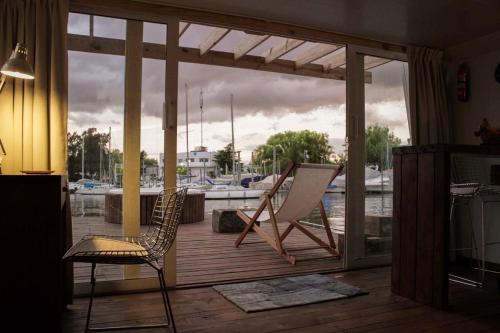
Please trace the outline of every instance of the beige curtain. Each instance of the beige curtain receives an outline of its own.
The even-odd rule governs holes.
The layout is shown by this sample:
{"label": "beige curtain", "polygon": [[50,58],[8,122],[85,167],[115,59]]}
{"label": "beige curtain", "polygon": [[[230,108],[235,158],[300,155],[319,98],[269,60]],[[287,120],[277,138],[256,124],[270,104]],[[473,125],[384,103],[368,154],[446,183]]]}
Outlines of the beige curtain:
{"label": "beige curtain", "polygon": [[445,74],[445,68],[443,60],[444,56],[443,51],[433,49],[418,47],[409,47],[408,52],[409,78],[410,112],[409,122],[411,138],[413,145],[418,145],[442,143],[448,143],[451,141],[450,120],[447,100]]}
{"label": "beige curtain", "polygon": [[35,80],[27,81],[8,78],[0,96],[0,138],[3,142],[7,155],[4,159],[2,170],[4,174],[17,174],[22,170],[53,170],[57,173],[66,173],[67,91],[68,87],[67,70],[67,49],[66,36],[68,12],[68,0],[0,0],[0,67],[8,58],[17,42],[23,42],[27,45],[29,55],[28,59],[34,70]]}

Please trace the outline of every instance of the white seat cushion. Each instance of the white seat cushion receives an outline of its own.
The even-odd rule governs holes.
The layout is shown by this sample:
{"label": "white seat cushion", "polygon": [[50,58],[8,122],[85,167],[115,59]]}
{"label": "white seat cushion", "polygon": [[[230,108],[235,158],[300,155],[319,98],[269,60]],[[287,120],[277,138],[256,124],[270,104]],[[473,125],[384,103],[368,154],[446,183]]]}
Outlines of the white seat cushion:
{"label": "white seat cushion", "polygon": [[474,195],[478,192],[479,188],[480,187],[474,186],[470,186],[472,187],[451,187],[450,190],[451,195],[456,196],[469,196]]}
{"label": "white seat cushion", "polygon": [[128,256],[126,257],[135,256],[147,256],[147,251],[141,245],[125,241],[103,237],[96,236],[91,238],[81,240],[70,248],[62,258],[65,259],[74,256],[94,256],[98,255],[115,256],[119,257]]}

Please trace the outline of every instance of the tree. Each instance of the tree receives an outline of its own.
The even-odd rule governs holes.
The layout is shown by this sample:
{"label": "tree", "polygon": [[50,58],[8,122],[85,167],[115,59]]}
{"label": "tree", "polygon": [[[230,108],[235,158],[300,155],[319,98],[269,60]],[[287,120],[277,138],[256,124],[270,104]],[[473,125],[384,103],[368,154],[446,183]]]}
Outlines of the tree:
{"label": "tree", "polygon": [[188,171],[187,166],[179,165],[177,165],[176,168],[176,173],[179,175],[188,175]]}
{"label": "tree", "polygon": [[387,126],[383,127],[378,125],[372,125],[365,129],[365,152],[366,164],[371,165],[376,165],[381,170],[389,168],[392,163],[389,159],[391,155],[392,148],[401,145],[401,139],[395,136],[393,132],[391,132]]}
{"label": "tree", "polygon": [[[96,128],[90,128],[80,134],[76,132],[66,134],[68,137],[68,170],[69,180],[74,181],[83,178],[90,178],[94,179],[98,177],[107,175],[109,154],[108,144],[110,138],[109,133],[99,133]],[[82,175],[82,145],[84,149],[84,175]]]}
{"label": "tree", "polygon": [[219,150],[215,153],[214,158],[215,161],[219,169],[226,170],[226,166],[229,171],[232,171],[233,164],[232,153],[232,144],[230,143],[225,146],[223,150]]}
{"label": "tree", "polygon": [[255,152],[255,163],[258,165],[264,164],[271,165],[273,160],[273,147],[275,147],[279,168],[278,172],[283,171],[290,162],[299,163],[303,162],[316,163],[330,163],[329,158],[332,151],[331,147],[328,143],[328,134],[306,130],[297,132],[289,131],[272,135],[266,142],[266,144],[258,146]]}
{"label": "tree", "polygon": [[70,181],[74,181],[81,178],[81,158],[82,158],[81,154],[82,138],[76,131],[72,133],[67,133],[67,139],[68,145],[67,143],[68,155],[67,159],[68,167],[68,176]]}
{"label": "tree", "polygon": [[140,152],[140,154],[141,168],[144,164],[145,167],[158,166],[158,162],[156,159],[147,157],[147,154],[144,150]]}

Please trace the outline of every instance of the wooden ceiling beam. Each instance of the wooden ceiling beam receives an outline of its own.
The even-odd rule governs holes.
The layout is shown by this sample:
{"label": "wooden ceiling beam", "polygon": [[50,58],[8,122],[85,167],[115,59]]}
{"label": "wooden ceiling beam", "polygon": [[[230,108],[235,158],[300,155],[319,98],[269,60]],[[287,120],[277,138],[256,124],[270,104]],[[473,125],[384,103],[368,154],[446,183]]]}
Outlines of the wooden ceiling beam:
{"label": "wooden ceiling beam", "polygon": [[69,0],[70,11],[79,13],[109,16],[163,23],[167,23],[170,16],[186,22],[224,27],[257,33],[261,33],[302,40],[326,43],[343,44],[351,44],[397,52],[406,53],[406,46],[397,44],[380,41],[328,31],[323,31],[313,28],[281,23],[268,20],[252,18],[178,7],[149,2],[141,2],[133,0]]}
{"label": "wooden ceiling beam", "polygon": [[295,63],[296,68],[299,68],[316,60],[324,56],[337,50],[342,46],[327,44],[318,44],[310,48],[305,51],[296,58]]}
{"label": "wooden ceiling beam", "polygon": [[269,35],[264,35],[246,34],[244,39],[234,50],[234,59],[237,60],[239,59],[258,46],[270,37]]}
{"label": "wooden ceiling beam", "polygon": [[287,38],[282,41],[282,42],[266,51],[262,55],[265,59],[265,63],[269,63],[278,58],[279,58],[284,55],[305,43],[305,41],[288,38]]}
{"label": "wooden ceiling beam", "polygon": [[212,28],[211,32],[210,33],[206,39],[199,46],[199,52],[201,56],[212,49],[216,44],[228,34],[230,30],[229,29],[221,28]]}

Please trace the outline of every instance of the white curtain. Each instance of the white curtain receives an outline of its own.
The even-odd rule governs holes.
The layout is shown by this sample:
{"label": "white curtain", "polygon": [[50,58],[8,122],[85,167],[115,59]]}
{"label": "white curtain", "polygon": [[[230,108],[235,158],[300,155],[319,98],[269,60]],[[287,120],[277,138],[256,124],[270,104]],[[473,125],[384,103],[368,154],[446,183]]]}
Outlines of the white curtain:
{"label": "white curtain", "polygon": [[408,47],[410,111],[409,124],[412,144],[417,145],[444,143],[450,143],[451,139],[451,126],[447,101],[447,97],[445,75],[444,52],[439,50],[420,47]]}
{"label": "white curtain", "polygon": [[8,59],[17,42],[26,43],[28,50],[28,61],[34,69],[35,80],[24,80],[8,78],[4,87],[0,94],[0,138],[4,144],[7,155],[3,161],[2,172],[6,174],[17,174],[22,170],[53,170],[60,174],[66,173],[67,103],[68,76],[67,71],[67,49],[66,36],[68,13],[68,0],[0,0],[0,66]]}

